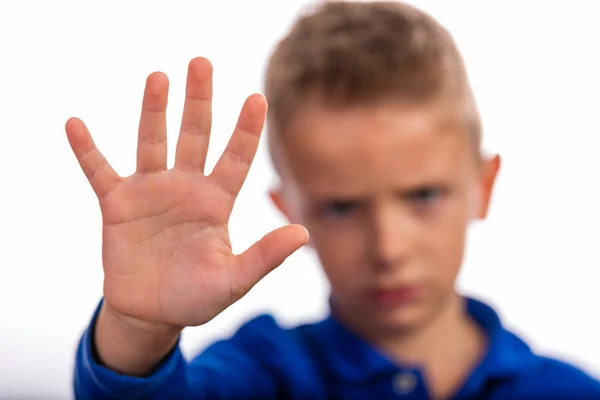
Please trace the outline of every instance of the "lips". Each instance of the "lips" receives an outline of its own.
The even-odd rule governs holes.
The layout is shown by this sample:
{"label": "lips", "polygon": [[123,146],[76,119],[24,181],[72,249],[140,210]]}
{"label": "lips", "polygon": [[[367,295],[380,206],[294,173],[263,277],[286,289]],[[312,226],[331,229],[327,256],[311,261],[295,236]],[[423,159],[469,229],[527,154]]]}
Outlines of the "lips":
{"label": "lips", "polygon": [[387,289],[379,289],[372,292],[372,297],[376,304],[382,307],[388,308],[391,307],[395,307],[408,304],[417,300],[421,296],[423,292],[422,288],[416,285],[412,285],[410,286],[405,286]]}

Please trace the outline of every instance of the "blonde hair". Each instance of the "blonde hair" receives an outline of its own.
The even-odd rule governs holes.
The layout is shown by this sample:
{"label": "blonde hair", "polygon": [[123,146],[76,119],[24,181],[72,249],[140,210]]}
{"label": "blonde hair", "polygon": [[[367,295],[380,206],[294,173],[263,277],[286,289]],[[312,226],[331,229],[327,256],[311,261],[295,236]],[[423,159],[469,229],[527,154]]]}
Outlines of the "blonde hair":
{"label": "blonde hair", "polygon": [[481,123],[462,57],[450,33],[429,15],[409,5],[398,2],[362,2],[328,1],[318,5],[298,19],[284,38],[279,41],[270,57],[265,75],[265,94],[269,102],[267,124],[272,156],[274,138],[285,132],[296,111],[309,101],[317,99],[324,105],[338,107],[374,104],[387,101],[401,101],[417,104],[437,103],[450,107],[455,117],[459,117],[473,139],[473,144],[479,150],[481,139]]}

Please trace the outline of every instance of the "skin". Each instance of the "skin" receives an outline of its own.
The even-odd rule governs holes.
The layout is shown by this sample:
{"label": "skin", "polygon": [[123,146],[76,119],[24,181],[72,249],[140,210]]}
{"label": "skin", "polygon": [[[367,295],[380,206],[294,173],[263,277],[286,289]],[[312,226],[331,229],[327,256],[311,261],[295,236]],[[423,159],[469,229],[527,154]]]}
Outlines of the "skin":
{"label": "skin", "polygon": [[212,67],[208,59],[196,58],[189,63],[185,101],[174,167],[167,170],[166,115],[168,80],[164,73],[153,73],[147,78],[138,133],[137,172],[125,178],[118,175],[96,147],[88,130],[81,120],[72,117],[66,124],[67,137],[74,153],[99,200],[103,220],[102,251],[104,275],[104,300],[94,332],[98,361],[119,373],[136,376],[144,376],[170,351],[184,327],[205,324],[245,294],[263,277],[309,240],[306,229],[297,225],[285,226],[269,233],[240,255],[232,254],[228,228],[229,216],[256,152],[266,113],[266,101],[262,95],[252,95],[246,100],[228,145],[211,173],[205,175],[204,168],[211,129]]}
{"label": "skin", "polygon": [[[464,311],[462,300],[455,290],[455,282],[462,263],[468,226],[474,219],[485,218],[499,164],[499,158],[483,159],[474,154],[471,139],[459,123],[454,123],[439,109],[390,103],[369,106],[332,109],[323,104],[313,103],[304,108],[279,136],[279,165],[282,176],[281,186],[271,193],[272,200],[291,222],[304,225],[311,234],[311,245],[316,251],[331,285],[333,312],[351,329],[399,362],[425,366],[434,394],[444,396],[455,390],[485,350],[485,337]],[[385,291],[401,290],[400,299]]]}
{"label": "skin", "polygon": [[[97,149],[84,123],[74,117],[65,124],[68,140],[99,201],[103,219],[104,301],[93,333],[99,362],[124,375],[143,376],[149,373],[174,346],[183,327],[203,325],[245,295],[262,278],[308,241],[306,226],[331,284],[334,312],[350,328],[394,359],[424,365],[433,396],[442,397],[453,391],[484,350],[484,338],[462,310],[461,301],[453,287],[463,256],[466,229],[473,219],[485,217],[499,165],[499,157],[483,160],[474,156],[469,138],[457,125],[443,122],[437,110],[388,104],[370,107],[331,110],[320,104],[310,104],[297,114],[280,146],[286,160],[282,168],[282,185],[270,195],[276,205],[292,223],[268,234],[240,255],[232,254],[227,225],[231,211],[255,155],[266,112],[266,100],[260,95],[249,96],[225,151],[210,174],[203,173],[211,127],[212,67],[209,61],[199,57],[189,63],[186,97],[173,169],[166,169],[166,117],[168,81],[163,73],[153,73],[147,79],[138,134],[137,173],[121,178]],[[390,301],[380,290],[409,289],[408,299]]]}

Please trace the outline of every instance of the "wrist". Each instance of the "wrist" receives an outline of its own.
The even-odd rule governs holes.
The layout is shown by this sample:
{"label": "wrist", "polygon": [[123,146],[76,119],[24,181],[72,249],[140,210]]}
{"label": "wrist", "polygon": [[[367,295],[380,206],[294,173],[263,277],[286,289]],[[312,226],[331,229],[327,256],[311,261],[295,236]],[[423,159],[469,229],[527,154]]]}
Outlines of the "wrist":
{"label": "wrist", "polygon": [[99,313],[95,326],[94,332],[95,352],[98,358],[98,362],[108,368],[122,374],[137,376],[147,375],[165,358],[177,343],[182,328],[150,323],[127,316],[116,311],[104,302]]}
{"label": "wrist", "polygon": [[142,342],[147,341],[159,342],[162,341],[170,342],[178,337],[183,329],[182,327],[144,321],[140,319],[132,317],[117,311],[104,300],[99,314],[99,318],[103,318],[107,326],[111,327],[115,332],[128,337],[134,337]]}

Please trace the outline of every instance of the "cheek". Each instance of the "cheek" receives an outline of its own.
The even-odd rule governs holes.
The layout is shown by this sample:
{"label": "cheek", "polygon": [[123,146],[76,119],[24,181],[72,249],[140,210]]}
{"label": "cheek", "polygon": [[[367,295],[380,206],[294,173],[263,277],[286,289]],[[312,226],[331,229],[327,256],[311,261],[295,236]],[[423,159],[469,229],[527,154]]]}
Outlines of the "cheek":
{"label": "cheek", "polygon": [[438,261],[440,266],[439,277],[447,283],[454,282],[460,270],[463,261],[465,244],[465,235],[463,230],[456,230],[454,236],[447,240],[443,241],[440,245],[441,251],[437,252],[443,257]]}
{"label": "cheek", "polygon": [[459,272],[463,259],[466,241],[467,231],[470,219],[470,208],[468,202],[466,200],[448,208],[435,224],[428,227],[427,231],[423,235],[426,248],[422,249],[422,253],[429,258],[429,264],[435,266],[432,272],[434,279],[444,285],[453,283]]}
{"label": "cheek", "polygon": [[338,229],[328,228],[321,226],[307,226],[308,229],[311,234],[312,246],[319,258],[323,268],[332,285],[337,288],[355,286],[354,282],[360,282],[362,279],[361,274],[365,273],[367,269],[364,268],[367,242],[365,235],[365,230],[345,228],[346,229]]}

